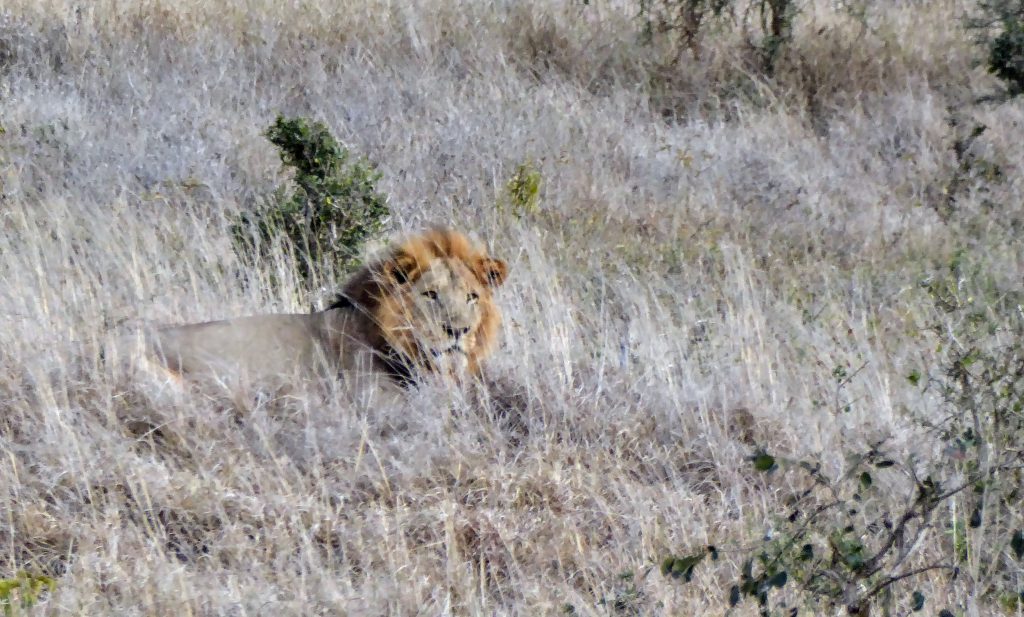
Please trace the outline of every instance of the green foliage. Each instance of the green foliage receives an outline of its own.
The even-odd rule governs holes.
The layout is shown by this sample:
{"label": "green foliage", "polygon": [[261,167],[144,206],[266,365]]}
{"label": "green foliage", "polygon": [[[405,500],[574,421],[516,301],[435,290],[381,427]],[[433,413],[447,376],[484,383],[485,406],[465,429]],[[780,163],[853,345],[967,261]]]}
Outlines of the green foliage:
{"label": "green foliage", "polygon": [[[913,584],[923,573],[947,572],[951,580],[967,587],[964,594],[1006,606],[1018,606],[1020,565],[1024,555],[1024,495],[1020,453],[1024,451],[1024,339],[1024,289],[1004,289],[989,273],[992,269],[959,250],[944,270],[931,274],[919,287],[935,307],[935,323],[929,327],[946,357],[938,367],[910,372],[908,387],[933,391],[931,407],[909,412],[919,422],[923,439],[934,439],[937,457],[927,460],[909,457],[902,461],[886,452],[884,440],[847,453],[843,473],[829,476],[817,460],[794,461],[758,448],[750,458],[752,472],[768,480],[781,475],[766,473],[781,468],[787,478],[802,475],[808,488],[786,499],[786,511],[779,513],[768,534],[757,544],[743,548],[743,564],[727,595],[734,606],[749,598],[757,602],[761,615],[773,614],[771,590],[787,587],[808,605],[845,607],[848,614],[866,614],[881,603],[890,614],[894,588]],[[949,538],[947,556],[927,564],[911,563],[912,546],[936,531]],[[660,571],[687,583],[701,559],[663,560]],[[830,372],[840,391],[859,373],[840,366]],[[912,612],[923,610],[928,598],[909,588],[903,596]],[[834,413],[839,414],[846,405],[837,392]]]}
{"label": "green foliage", "polygon": [[1005,593],[999,596],[999,604],[1007,614],[1018,614],[1024,610],[1024,590],[1016,593]]}
{"label": "green foliage", "polygon": [[772,456],[763,451],[757,451],[752,458],[755,470],[763,472],[769,472],[773,471],[777,468],[776,459]]}
{"label": "green foliage", "polygon": [[979,4],[979,12],[977,16],[968,20],[968,26],[974,29],[978,36],[979,43],[987,48],[987,69],[1005,82],[1009,96],[1014,96],[1024,93],[1024,0],[982,0]]}
{"label": "green foliage", "polygon": [[28,610],[38,602],[44,592],[52,592],[56,587],[56,581],[48,576],[19,571],[11,578],[0,579],[0,603],[5,617],[10,617],[17,614],[16,609]]}
{"label": "green foliage", "polygon": [[[736,606],[748,597],[756,602],[762,615],[773,614],[771,592],[793,584],[798,595],[814,605],[845,606],[849,614],[863,614],[895,584],[931,570],[955,571],[955,566],[939,563],[911,570],[903,565],[910,553],[903,547],[910,546],[927,530],[938,506],[963,487],[945,491],[940,483],[929,477],[914,481],[914,493],[905,509],[894,513],[887,506],[888,502],[875,489],[874,473],[881,469],[896,468],[886,474],[913,475],[913,464],[899,465],[884,455],[880,444],[874,444],[861,454],[852,456],[846,472],[835,478],[821,472],[821,465],[812,461],[792,461],[760,452],[751,458],[755,470],[761,472],[780,467],[802,474],[809,480],[810,487],[792,498],[787,512],[776,520],[770,533],[756,546],[742,551],[749,552],[728,595],[730,606]],[[924,597],[917,591],[911,601],[912,606],[923,605]],[[682,564],[692,569],[699,560],[691,560]],[[667,560],[662,563],[663,574],[669,568]],[[688,581],[693,572],[686,572],[683,582]]]}
{"label": "green foliage", "polygon": [[759,567],[755,576],[754,560],[749,558],[745,561],[741,570],[740,582],[730,588],[729,595],[730,606],[737,606],[744,596],[755,598],[759,605],[762,614],[767,614],[769,605],[769,593],[773,588],[782,589],[789,581],[789,576],[787,571],[778,568],[778,563],[766,552],[761,552],[757,557]]}
{"label": "green foliage", "polygon": [[243,214],[233,228],[236,248],[249,257],[265,257],[277,242],[297,256],[300,276],[308,280],[315,269],[325,261],[333,262],[341,271],[356,265],[360,248],[364,242],[382,231],[390,213],[386,196],[377,190],[376,185],[381,176],[365,159],[353,158],[347,149],[338,143],[324,124],[300,118],[287,119],[280,115],[265,135],[279,150],[283,165],[294,170],[294,188],[290,195],[280,189],[270,204],[256,212]]}
{"label": "green foliage", "polygon": [[[669,556],[663,559],[660,567],[660,571],[663,576],[670,576],[677,579],[681,578],[686,582],[690,582],[695,566],[703,560],[705,556],[713,551],[714,547],[709,547],[708,551],[684,557]],[[712,553],[716,559],[718,553]]]}
{"label": "green foliage", "polygon": [[505,192],[498,204],[499,210],[507,210],[518,220],[524,217],[537,214],[540,210],[540,196],[543,180],[541,172],[537,169],[532,160],[528,159],[516,166],[515,172],[506,184]]}
{"label": "green foliage", "polygon": [[1017,95],[1024,91],[1024,25],[1019,21],[1015,21],[1006,24],[1005,28],[993,41],[990,47],[988,60],[990,71],[1008,83],[1012,94]]}
{"label": "green foliage", "polygon": [[998,597],[1018,592],[1017,580],[1024,543],[1020,530],[1024,520],[1024,496],[1020,454],[1024,449],[1024,350],[1019,343],[1024,337],[1024,289],[1005,289],[988,274],[991,267],[960,250],[944,272],[937,272],[921,284],[943,317],[931,327],[943,343],[947,359],[942,369],[929,375],[929,387],[935,388],[945,403],[945,420],[937,425],[921,419],[942,445],[944,471],[948,476],[961,478],[968,489],[958,502],[948,524],[956,559],[965,564],[976,564],[974,595],[982,597]]}

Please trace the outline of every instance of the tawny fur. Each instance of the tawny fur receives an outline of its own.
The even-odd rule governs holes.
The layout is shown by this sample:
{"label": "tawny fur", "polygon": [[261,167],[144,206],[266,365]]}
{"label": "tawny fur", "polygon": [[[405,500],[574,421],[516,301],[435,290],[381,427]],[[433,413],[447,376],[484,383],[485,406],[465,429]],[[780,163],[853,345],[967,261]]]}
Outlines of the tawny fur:
{"label": "tawny fur", "polygon": [[482,361],[493,351],[502,318],[491,291],[502,284],[507,274],[507,263],[491,257],[460,232],[437,228],[414,236],[392,247],[384,257],[361,268],[346,284],[335,302],[326,310],[307,314],[259,315],[155,330],[146,339],[146,358],[160,367],[188,379],[203,377],[220,379],[238,376],[257,381],[289,381],[295,378],[385,375],[393,382],[409,385],[429,373],[479,374]]}

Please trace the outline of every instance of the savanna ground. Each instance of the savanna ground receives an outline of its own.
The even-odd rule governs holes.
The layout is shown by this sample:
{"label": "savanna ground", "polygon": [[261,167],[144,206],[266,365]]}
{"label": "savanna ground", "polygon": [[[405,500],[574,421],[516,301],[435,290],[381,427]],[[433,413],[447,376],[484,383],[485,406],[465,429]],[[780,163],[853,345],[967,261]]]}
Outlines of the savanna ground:
{"label": "savanna ground", "polygon": [[[730,609],[730,592],[748,558],[785,526],[797,500],[804,514],[856,492],[863,510],[815,522],[806,542],[823,562],[845,558],[829,525],[847,524],[873,555],[926,476],[951,487],[966,473],[939,428],[955,411],[939,386],[964,342],[965,306],[988,319],[978,350],[1018,346],[1019,307],[1004,301],[1021,287],[1023,107],[1019,100],[977,100],[1000,88],[961,18],[975,8],[969,1],[801,3],[790,42],[767,68],[737,15],[708,29],[695,51],[642,31],[634,2],[267,2],[5,0],[0,15],[0,578],[52,577],[52,591],[13,589],[8,607],[17,614],[150,615],[752,615],[762,610],[750,596]],[[470,232],[511,263],[510,281],[497,295],[506,315],[502,345],[490,364],[491,402],[428,386],[394,407],[313,387],[286,398],[161,391],[120,381],[100,367],[70,370],[98,338],[140,327],[322,306],[341,276],[330,264],[305,283],[285,255],[253,264],[238,258],[230,225],[289,180],[264,132],[278,113],[322,120],[347,146],[378,164],[395,234],[442,222]],[[1020,615],[1024,575],[1009,540],[1023,525],[1012,489],[1002,508],[973,506],[968,490],[911,520],[874,577],[856,580],[831,602],[791,568],[788,584],[770,589],[772,614],[835,614],[881,579],[944,564],[894,582],[873,598],[886,614],[907,615],[923,594],[925,614]],[[890,458],[855,485],[814,492],[813,475],[789,461],[814,461],[837,484],[873,446]],[[534,208],[510,208],[506,184],[524,162],[543,178]],[[660,572],[664,558],[702,553],[717,548],[685,577]],[[757,451],[778,457],[777,470],[759,472],[751,459]],[[1019,467],[1008,466],[1002,481],[1020,486]],[[977,123],[989,129],[965,143]]]}

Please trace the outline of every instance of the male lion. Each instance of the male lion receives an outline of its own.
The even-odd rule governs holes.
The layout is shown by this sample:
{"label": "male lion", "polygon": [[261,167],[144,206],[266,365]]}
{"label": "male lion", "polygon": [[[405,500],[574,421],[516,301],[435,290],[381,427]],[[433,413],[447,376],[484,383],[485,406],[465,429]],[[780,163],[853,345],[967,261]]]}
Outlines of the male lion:
{"label": "male lion", "polygon": [[328,376],[385,375],[389,380],[406,388],[428,373],[479,375],[481,361],[492,352],[501,318],[491,290],[504,282],[507,274],[506,262],[488,256],[461,233],[436,227],[393,246],[383,257],[359,269],[326,310],[309,314],[282,314],[260,315],[159,329],[146,336],[147,356],[177,378],[202,377],[220,379],[229,374],[256,381],[288,379],[297,376]]}

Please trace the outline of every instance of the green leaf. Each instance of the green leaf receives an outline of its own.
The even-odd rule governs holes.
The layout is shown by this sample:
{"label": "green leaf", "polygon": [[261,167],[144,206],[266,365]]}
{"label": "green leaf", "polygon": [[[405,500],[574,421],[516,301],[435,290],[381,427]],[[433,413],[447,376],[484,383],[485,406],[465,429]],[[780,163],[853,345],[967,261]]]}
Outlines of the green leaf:
{"label": "green leaf", "polygon": [[770,472],[777,468],[775,457],[762,451],[763,452],[756,453],[753,458],[754,466],[757,471],[766,472]]}
{"label": "green leaf", "polygon": [[860,475],[860,486],[865,490],[871,487],[873,482],[871,475],[866,471]]}
{"label": "green leaf", "polygon": [[913,369],[907,376],[908,381],[913,385],[916,386],[918,385],[920,381],[922,376],[920,372],[916,369]]}
{"label": "green leaf", "polygon": [[919,591],[914,591],[912,597],[911,611],[916,612],[922,610],[924,605],[925,600],[925,596]]}
{"label": "green leaf", "polygon": [[663,576],[671,576],[674,578],[681,578],[686,582],[691,582],[694,567],[704,558],[707,553],[702,553],[685,557],[679,557],[669,556],[662,560],[660,567],[660,571]]}
{"label": "green leaf", "polygon": [[981,357],[980,353],[976,350],[971,350],[959,360],[963,368],[967,368],[979,361]]}
{"label": "green leaf", "polygon": [[813,546],[810,544],[805,544],[801,547],[801,551],[799,557],[800,561],[808,561],[812,559],[814,555]]}
{"label": "green leaf", "polygon": [[1018,529],[1013,534],[1010,545],[1015,555],[1018,560],[1024,558],[1024,530]]}
{"label": "green leaf", "polygon": [[766,581],[767,585],[782,589],[781,588],[788,582],[788,572],[784,570],[777,573]]}
{"label": "green leaf", "polygon": [[660,566],[660,572],[663,576],[667,576],[671,572],[675,559],[673,556],[669,556],[664,558]]}
{"label": "green leaf", "polygon": [[928,497],[933,496],[941,492],[941,484],[933,480],[931,476],[929,476],[919,483],[918,487],[919,493],[921,497]]}
{"label": "green leaf", "polygon": [[[855,538],[850,538],[843,535],[832,540],[834,550],[838,553],[841,558],[843,563],[852,571],[856,572],[864,566],[863,544]],[[851,531],[848,527],[847,532]]]}
{"label": "green leaf", "polygon": [[753,563],[752,559],[747,559],[744,563],[742,567],[742,579],[745,583],[751,581],[753,577],[752,576]]}
{"label": "green leaf", "polygon": [[982,520],[982,507],[980,502],[973,510],[969,519],[968,523],[969,527],[973,528],[977,528],[981,526]]}
{"label": "green leaf", "polygon": [[683,578],[684,582],[690,582],[692,578],[694,567],[705,557],[706,553],[699,554],[675,559],[671,567],[671,575],[675,578]]}

